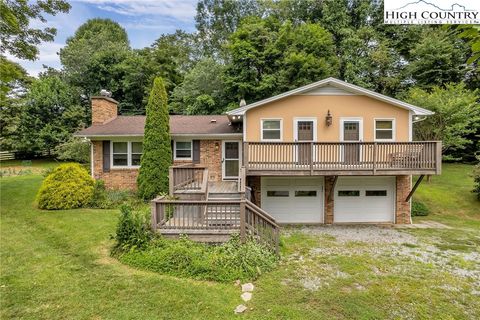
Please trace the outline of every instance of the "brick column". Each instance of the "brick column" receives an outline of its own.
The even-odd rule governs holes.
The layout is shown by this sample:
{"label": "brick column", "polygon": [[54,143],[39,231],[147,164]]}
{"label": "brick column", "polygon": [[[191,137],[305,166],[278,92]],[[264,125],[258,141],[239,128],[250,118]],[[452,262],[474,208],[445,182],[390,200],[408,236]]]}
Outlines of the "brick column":
{"label": "brick column", "polygon": [[412,186],[412,176],[408,175],[403,175],[401,176],[396,176],[396,201],[395,224],[410,224],[411,207],[410,204],[411,200],[408,202],[404,202],[411,190]]}
{"label": "brick column", "polygon": [[325,180],[324,205],[324,223],[327,224],[332,224],[334,219],[334,199],[333,194],[332,192],[332,197],[333,198],[329,199],[329,195],[333,187],[334,177],[335,176],[325,176]]}
{"label": "brick column", "polygon": [[209,181],[222,181],[222,145],[222,140],[200,140],[200,163],[208,167],[209,173]]}

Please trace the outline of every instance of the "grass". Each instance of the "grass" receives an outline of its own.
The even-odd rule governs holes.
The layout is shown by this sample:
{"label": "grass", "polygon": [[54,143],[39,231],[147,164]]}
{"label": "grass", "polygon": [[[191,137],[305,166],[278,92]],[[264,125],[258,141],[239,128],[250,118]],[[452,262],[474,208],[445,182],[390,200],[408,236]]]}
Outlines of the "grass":
{"label": "grass", "polygon": [[[1,178],[1,239],[0,318],[5,319],[226,319],[232,318],[259,319],[471,319],[480,317],[479,281],[475,275],[480,272],[479,261],[468,257],[480,257],[479,203],[474,201],[468,176],[471,166],[445,165],[443,175],[421,185],[415,197],[429,205],[432,212],[429,217],[417,217],[415,221],[433,220],[448,225],[452,229],[413,229],[402,232],[419,241],[415,243],[381,245],[354,241],[343,243],[329,235],[307,235],[298,231],[283,237],[282,261],[278,269],[263,275],[255,283],[256,287],[251,301],[246,304],[250,308],[244,315],[234,315],[233,310],[241,301],[239,288],[229,283],[225,284],[176,278],[130,268],[109,257],[110,235],[114,232],[118,214],[117,210],[82,209],[63,211],[42,211],[35,208],[34,199],[42,179],[41,174]],[[460,273],[472,272],[474,276],[465,276]]]}

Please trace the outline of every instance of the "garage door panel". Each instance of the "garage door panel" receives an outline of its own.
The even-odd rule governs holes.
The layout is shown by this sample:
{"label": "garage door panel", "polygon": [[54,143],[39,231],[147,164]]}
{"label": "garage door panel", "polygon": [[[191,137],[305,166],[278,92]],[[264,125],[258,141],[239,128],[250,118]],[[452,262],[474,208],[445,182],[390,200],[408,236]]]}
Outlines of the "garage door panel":
{"label": "garage door panel", "polygon": [[[319,223],[323,221],[323,178],[313,177],[315,178],[290,178],[264,177],[262,180],[262,201],[261,206],[275,218],[279,223]],[[289,197],[273,197],[283,191],[288,191]]]}
{"label": "garage door panel", "polygon": [[[394,190],[395,186],[395,177],[339,177],[335,191],[334,202],[334,222],[393,222],[395,198]],[[366,195],[369,190],[369,196]]]}

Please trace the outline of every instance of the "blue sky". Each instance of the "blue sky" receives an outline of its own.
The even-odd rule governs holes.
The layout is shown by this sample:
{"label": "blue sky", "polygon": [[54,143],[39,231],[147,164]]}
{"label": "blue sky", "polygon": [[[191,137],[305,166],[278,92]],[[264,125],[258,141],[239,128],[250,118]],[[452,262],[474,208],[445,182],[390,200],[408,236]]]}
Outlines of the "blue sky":
{"label": "blue sky", "polygon": [[[56,16],[48,16],[46,25],[57,28],[57,35],[53,42],[43,43],[39,46],[40,54],[35,62],[16,59],[12,57],[8,57],[21,64],[31,75],[35,76],[43,69],[41,65],[47,65],[51,67],[60,68],[60,62],[57,54],[64,45],[67,38],[73,35],[77,28],[87,20],[93,18],[109,18],[117,22],[127,31],[131,46],[135,48],[142,48],[151,45],[162,33],[172,33],[179,28],[189,32],[194,31],[195,25],[194,19],[197,0],[69,0],[72,7],[68,14],[60,14]],[[42,26],[39,22],[33,21],[31,25]]]}

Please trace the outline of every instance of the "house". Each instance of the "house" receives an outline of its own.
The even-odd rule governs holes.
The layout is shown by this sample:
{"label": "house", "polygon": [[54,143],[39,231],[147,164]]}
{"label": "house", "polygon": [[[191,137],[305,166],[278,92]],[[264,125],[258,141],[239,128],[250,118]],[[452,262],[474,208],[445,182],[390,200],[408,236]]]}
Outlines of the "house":
{"label": "house", "polygon": [[[171,193],[185,199],[198,200],[198,206],[204,206],[203,213],[195,212],[195,219],[201,219],[201,224],[179,228],[199,228],[216,200],[219,207],[225,199],[239,200],[247,193],[247,210],[256,210],[256,214],[277,223],[325,224],[340,223],[386,223],[405,224],[411,222],[411,196],[424,175],[441,174],[441,141],[412,141],[413,124],[432,114],[427,110],[333,78],[328,78],[257,102],[242,105],[224,115],[200,116],[170,116],[170,123],[174,166],[170,170]],[[117,102],[109,97],[92,97],[92,126],[76,134],[92,141],[92,175],[97,179],[103,179],[109,188],[134,188],[141,154],[145,116],[117,116]],[[223,211],[224,219],[236,219],[237,211],[230,208]],[[154,224],[168,225],[167,219],[163,216]],[[412,175],[419,175],[420,178],[412,188]],[[203,197],[191,196],[197,193],[207,195]],[[186,221],[184,216],[177,221]],[[235,196],[224,196],[229,192]],[[227,223],[217,224],[225,227]]]}

